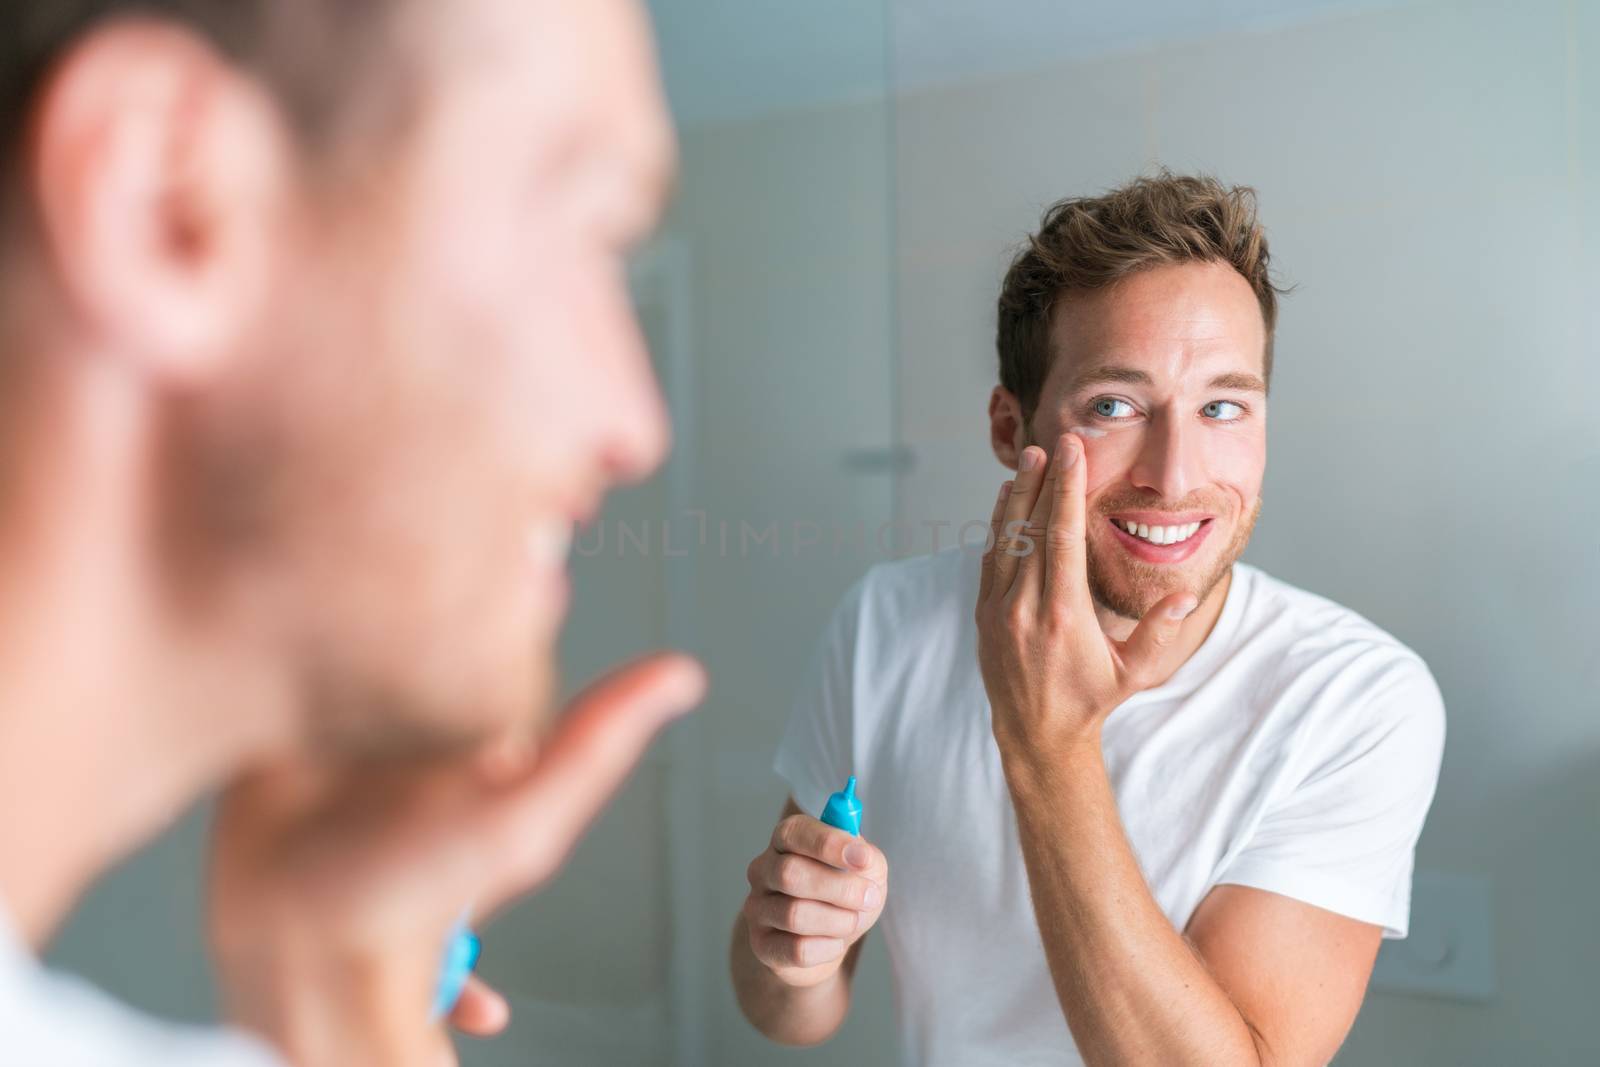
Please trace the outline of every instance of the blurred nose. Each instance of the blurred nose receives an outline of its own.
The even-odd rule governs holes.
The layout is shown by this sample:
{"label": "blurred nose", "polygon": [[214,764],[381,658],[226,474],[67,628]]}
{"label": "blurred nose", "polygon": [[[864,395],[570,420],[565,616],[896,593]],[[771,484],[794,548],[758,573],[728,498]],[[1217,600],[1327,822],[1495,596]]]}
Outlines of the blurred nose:
{"label": "blurred nose", "polygon": [[645,341],[630,313],[617,346],[617,370],[611,388],[603,393],[601,458],[606,477],[614,483],[632,483],[645,479],[660,467],[670,450],[671,434],[669,414],[652,366]]}
{"label": "blurred nose", "polygon": [[1164,411],[1154,416],[1142,441],[1136,461],[1130,473],[1131,480],[1137,485],[1157,493],[1166,501],[1179,501],[1203,480],[1202,464],[1194,428],[1180,415]]}

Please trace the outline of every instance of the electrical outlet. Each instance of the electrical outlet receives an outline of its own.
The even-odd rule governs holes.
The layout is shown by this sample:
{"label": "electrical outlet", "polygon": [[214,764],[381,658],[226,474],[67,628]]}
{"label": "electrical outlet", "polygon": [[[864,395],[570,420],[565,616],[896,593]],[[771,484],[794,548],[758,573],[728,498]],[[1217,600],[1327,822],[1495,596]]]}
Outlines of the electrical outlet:
{"label": "electrical outlet", "polygon": [[1409,937],[1399,940],[1385,939],[1381,945],[1371,983],[1373,990],[1414,994],[1474,1002],[1490,1001],[1496,994],[1494,964],[1492,894],[1487,876],[1419,871],[1413,877]]}

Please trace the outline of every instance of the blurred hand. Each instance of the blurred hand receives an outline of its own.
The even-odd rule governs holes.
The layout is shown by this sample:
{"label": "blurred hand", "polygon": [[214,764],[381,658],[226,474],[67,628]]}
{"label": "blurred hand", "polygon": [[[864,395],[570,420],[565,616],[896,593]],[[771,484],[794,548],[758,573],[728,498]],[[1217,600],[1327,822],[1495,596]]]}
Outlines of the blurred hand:
{"label": "blurred hand", "polygon": [[492,1037],[503,1031],[510,1022],[510,1008],[504,998],[477,976],[472,976],[468,980],[454,1009],[448,1017],[448,1021],[452,1027],[461,1032],[476,1037]]}
{"label": "blurred hand", "polygon": [[781,981],[793,987],[813,986],[831,978],[839,969],[849,948],[864,936],[880,917],[887,896],[888,866],[885,854],[867,842],[804,814],[791,814],[778,823],[768,848],[752,861],[746,874],[751,888],[743,909],[753,955]]}
{"label": "blurred hand", "polygon": [[[466,905],[478,918],[554,875],[590,821],[622,783],[658,729],[700,701],[706,685],[701,667],[684,657],[663,654],[620,669],[578,697],[537,754],[499,749],[475,756],[406,766],[361,767],[298,764],[263,770],[236,784],[222,797],[213,834],[210,931],[228,1018],[274,1043],[298,1067],[438,1067],[456,1062],[447,1032],[428,1015],[448,935]],[[503,999],[479,981],[471,982],[449,1020],[467,1033],[492,1034],[504,1028],[510,1014]]]}

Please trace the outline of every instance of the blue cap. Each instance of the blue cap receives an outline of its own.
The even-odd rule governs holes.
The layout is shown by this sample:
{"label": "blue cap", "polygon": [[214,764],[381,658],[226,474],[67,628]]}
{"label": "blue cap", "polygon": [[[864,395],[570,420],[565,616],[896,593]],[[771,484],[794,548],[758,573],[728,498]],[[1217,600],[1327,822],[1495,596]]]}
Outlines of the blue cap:
{"label": "blue cap", "polygon": [[432,1010],[432,1018],[436,1021],[445,1017],[453,1010],[481,955],[481,942],[463,920],[453,929],[448,943]]}
{"label": "blue cap", "polygon": [[860,826],[863,808],[855,794],[856,786],[856,776],[850,776],[843,791],[834,793],[830,796],[820,817],[823,823],[848,832],[855,836],[860,836]]}

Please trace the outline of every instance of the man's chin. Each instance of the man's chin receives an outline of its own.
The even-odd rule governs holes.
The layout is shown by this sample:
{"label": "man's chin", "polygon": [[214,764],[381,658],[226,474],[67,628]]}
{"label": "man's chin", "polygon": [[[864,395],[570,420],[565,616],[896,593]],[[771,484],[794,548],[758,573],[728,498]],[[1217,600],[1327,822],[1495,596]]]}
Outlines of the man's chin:
{"label": "man's chin", "polygon": [[1128,558],[1120,549],[1112,549],[1123,557],[1108,565],[1091,554],[1088,562],[1090,590],[1096,604],[1119,617],[1137,622],[1162,600],[1177,593],[1190,592],[1203,602],[1226,571],[1228,563],[1219,566],[1216,560],[1192,558],[1180,564],[1150,564]]}
{"label": "man's chin", "polygon": [[513,738],[533,740],[545,733],[553,716],[550,710],[555,680],[554,665],[546,660],[531,665],[525,657],[514,674],[502,670],[492,683],[484,681],[494,672],[485,671],[472,683],[444,686],[365,686],[358,697],[354,687],[344,687],[336,698],[319,700],[309,739],[309,746],[317,753],[357,760],[401,760],[446,757],[471,752],[488,743]]}
{"label": "man's chin", "polygon": [[1176,577],[1162,581],[1159,585],[1144,581],[1131,581],[1121,576],[1110,581],[1097,582],[1091,575],[1091,590],[1095,603],[1119,617],[1136,622],[1140,620],[1160,601],[1176,593],[1189,591],[1204,599],[1203,592],[1194,588],[1194,583]]}

